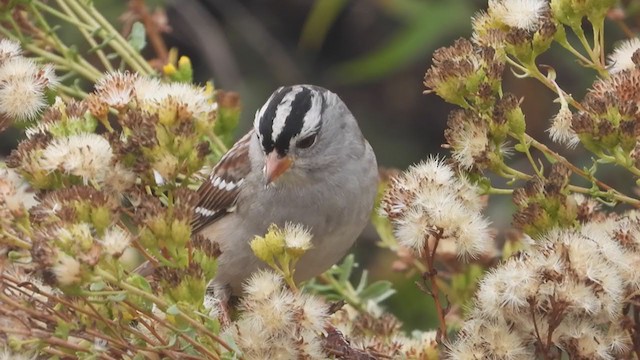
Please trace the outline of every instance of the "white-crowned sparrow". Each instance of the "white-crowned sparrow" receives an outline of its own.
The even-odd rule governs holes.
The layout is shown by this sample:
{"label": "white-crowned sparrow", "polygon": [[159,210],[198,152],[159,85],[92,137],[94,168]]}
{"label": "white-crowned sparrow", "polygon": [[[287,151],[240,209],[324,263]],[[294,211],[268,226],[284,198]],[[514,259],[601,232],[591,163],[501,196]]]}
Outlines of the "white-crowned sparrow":
{"label": "white-crowned sparrow", "polygon": [[[301,281],[320,274],[341,258],[352,245],[365,226],[373,207],[378,178],[376,159],[373,150],[362,134],[353,115],[337,95],[323,88],[309,85],[296,85],[278,88],[256,113],[253,128],[225,154],[198,191],[200,197],[192,223],[193,232],[218,243],[222,252],[218,259],[218,271],[210,287],[216,292],[240,295],[243,282],[255,271],[266,266],[251,251],[250,242],[256,235],[263,236],[272,223],[282,227],[288,222],[300,224],[311,231],[313,247],[298,261],[295,273],[296,281]],[[227,297],[219,293],[215,297]]]}

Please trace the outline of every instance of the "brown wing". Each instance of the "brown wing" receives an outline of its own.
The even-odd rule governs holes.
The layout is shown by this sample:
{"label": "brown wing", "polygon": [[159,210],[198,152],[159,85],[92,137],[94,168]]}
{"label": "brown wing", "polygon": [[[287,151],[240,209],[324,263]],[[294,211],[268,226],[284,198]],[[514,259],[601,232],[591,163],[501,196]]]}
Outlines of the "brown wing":
{"label": "brown wing", "polygon": [[250,170],[249,151],[250,138],[254,135],[254,131],[250,130],[246,135],[236,142],[232,148],[224,155],[212,171],[210,177],[198,188],[199,202],[195,209],[191,224],[193,233],[197,233],[206,226],[214,222],[226,214],[233,211],[237,198],[244,181]]}

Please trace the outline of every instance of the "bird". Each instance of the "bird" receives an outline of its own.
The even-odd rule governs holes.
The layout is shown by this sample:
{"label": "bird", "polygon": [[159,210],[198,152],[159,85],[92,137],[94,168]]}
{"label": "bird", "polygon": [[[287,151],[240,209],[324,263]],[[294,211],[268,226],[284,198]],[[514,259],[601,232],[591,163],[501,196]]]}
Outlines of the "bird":
{"label": "bird", "polygon": [[224,302],[231,296],[241,296],[243,284],[252,274],[267,267],[252,252],[249,242],[257,236],[263,236],[272,224],[282,227],[287,223],[303,225],[312,235],[312,246],[297,263],[294,277],[296,282],[307,280],[324,272],[343,257],[364,229],[374,206],[378,182],[378,168],[374,151],[363,135],[355,118],[342,100],[334,93],[322,87],[311,85],[292,85],[278,88],[256,112],[252,128],[234,144],[213,168],[210,174],[197,191],[198,199],[192,218],[192,233],[218,243],[221,253],[218,258],[217,273],[207,289]]}

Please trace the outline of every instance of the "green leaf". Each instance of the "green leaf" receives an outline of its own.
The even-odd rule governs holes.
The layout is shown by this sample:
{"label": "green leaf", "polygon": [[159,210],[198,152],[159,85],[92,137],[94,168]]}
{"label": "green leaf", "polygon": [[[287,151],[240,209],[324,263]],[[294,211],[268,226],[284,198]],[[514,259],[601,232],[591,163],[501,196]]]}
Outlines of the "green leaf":
{"label": "green leaf", "polygon": [[349,279],[352,273],[354,266],[356,266],[354,259],[354,255],[353,254],[349,254],[344,260],[340,266],[339,267],[339,275],[338,280],[340,284],[348,282]]}
{"label": "green leaf", "polygon": [[128,41],[133,48],[139,52],[145,48],[146,44],[146,36],[145,29],[143,24],[139,22],[135,22],[132,27],[130,35]]}
{"label": "green leaf", "polygon": [[360,280],[356,288],[356,292],[360,294],[365,288],[367,284],[368,278],[368,271],[366,270],[365,269],[362,273]]}
{"label": "green leaf", "polygon": [[176,304],[173,304],[167,308],[166,313],[170,315],[174,315],[174,316],[179,314],[180,312]]}
{"label": "green leaf", "polygon": [[96,281],[98,282],[91,283],[89,289],[92,291],[100,291],[104,289],[106,285],[103,281]]}
{"label": "green leaf", "polygon": [[523,153],[527,152],[528,148],[528,147],[521,143],[517,143],[519,144],[515,144],[514,149],[519,152]]}
{"label": "green leaf", "polygon": [[[128,283],[148,293],[152,293],[152,288],[148,281],[142,276],[138,274],[131,274],[127,279],[127,283]],[[151,311],[154,303],[140,296],[134,295],[130,295],[130,300],[135,304],[143,309],[147,311]]]}
{"label": "green leaf", "polygon": [[127,297],[127,293],[123,292],[118,294],[108,296],[107,300],[114,302],[120,302],[124,301]]}
{"label": "green leaf", "polygon": [[382,280],[376,282],[372,284],[360,293],[360,297],[364,300],[372,300],[377,303],[382,301],[390,296],[396,292],[392,288],[392,284],[390,281]]}
{"label": "green leaf", "polygon": [[70,323],[63,322],[59,322],[56,327],[54,332],[54,336],[65,340],[68,338],[69,334],[72,329],[72,327]]}

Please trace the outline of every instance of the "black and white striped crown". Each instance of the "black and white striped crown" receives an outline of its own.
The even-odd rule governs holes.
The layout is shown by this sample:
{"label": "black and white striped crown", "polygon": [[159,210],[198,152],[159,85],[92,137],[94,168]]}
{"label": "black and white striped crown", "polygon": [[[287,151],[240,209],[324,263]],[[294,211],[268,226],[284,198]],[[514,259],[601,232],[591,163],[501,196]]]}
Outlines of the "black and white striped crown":
{"label": "black and white striped crown", "polygon": [[325,105],[325,94],[330,92],[320,87],[308,85],[293,85],[295,86],[282,87],[275,91],[263,106],[256,113],[254,128],[260,139],[265,153],[269,153],[275,149],[281,155],[287,154],[292,139],[303,139],[318,132],[322,124],[322,115]]}

